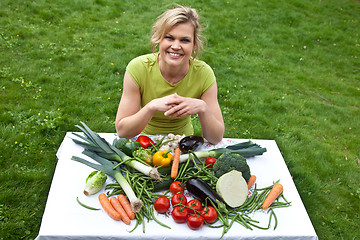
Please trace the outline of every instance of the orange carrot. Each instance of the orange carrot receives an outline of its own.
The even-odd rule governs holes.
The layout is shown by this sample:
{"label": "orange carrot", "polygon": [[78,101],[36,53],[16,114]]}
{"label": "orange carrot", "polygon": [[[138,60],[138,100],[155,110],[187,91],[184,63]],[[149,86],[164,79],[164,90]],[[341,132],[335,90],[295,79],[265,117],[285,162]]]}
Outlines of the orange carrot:
{"label": "orange carrot", "polygon": [[283,186],[279,183],[275,183],[273,187],[266,198],[265,199],[262,206],[263,209],[267,209],[275,200],[282,192],[283,190]]}
{"label": "orange carrot", "polygon": [[135,214],[131,207],[131,206],[128,200],[125,195],[121,194],[119,196],[118,194],[118,199],[121,205],[127,214],[128,216],[131,220],[135,219]]}
{"label": "orange carrot", "polygon": [[256,180],[256,176],[255,175],[251,175],[251,176],[248,181],[247,184],[249,190],[254,184]]}
{"label": "orange carrot", "polygon": [[180,156],[181,152],[179,148],[177,148],[174,150],[174,154],[173,161],[171,171],[171,178],[174,179],[175,179],[178,173],[179,164],[180,160]]}
{"label": "orange carrot", "polygon": [[103,193],[101,193],[98,197],[100,203],[103,208],[107,214],[115,220],[121,220],[121,215],[114,209],[109,200],[107,196]]}
{"label": "orange carrot", "polygon": [[125,211],[121,205],[119,201],[116,197],[111,197],[110,200],[110,202],[113,207],[116,211],[120,213],[121,217],[121,219],[125,224],[130,225],[131,222],[130,219]]}

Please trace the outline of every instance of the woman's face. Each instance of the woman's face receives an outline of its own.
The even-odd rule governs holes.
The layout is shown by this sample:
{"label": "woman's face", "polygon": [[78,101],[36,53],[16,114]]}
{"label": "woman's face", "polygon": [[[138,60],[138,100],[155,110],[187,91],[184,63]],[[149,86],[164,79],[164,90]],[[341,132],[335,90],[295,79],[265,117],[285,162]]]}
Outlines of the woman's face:
{"label": "woman's face", "polygon": [[164,37],[159,44],[160,58],[162,62],[168,65],[173,66],[180,66],[188,64],[194,47],[194,29],[193,25],[189,22],[185,23],[181,23],[176,25],[167,32]]}

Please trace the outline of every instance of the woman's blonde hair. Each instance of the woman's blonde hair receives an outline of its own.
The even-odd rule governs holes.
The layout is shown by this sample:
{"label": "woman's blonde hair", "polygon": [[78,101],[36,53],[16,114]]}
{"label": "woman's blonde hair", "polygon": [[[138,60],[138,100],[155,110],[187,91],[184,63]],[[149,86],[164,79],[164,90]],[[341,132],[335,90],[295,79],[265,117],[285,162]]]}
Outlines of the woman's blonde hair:
{"label": "woman's blonde hair", "polygon": [[203,48],[203,43],[201,33],[201,27],[199,23],[199,17],[196,10],[192,8],[184,6],[177,5],[176,7],[168,10],[161,14],[157,19],[152,28],[151,41],[153,52],[157,52],[157,47],[162,39],[163,39],[168,31],[177,24],[190,22],[194,28],[194,43],[193,58],[195,58]]}

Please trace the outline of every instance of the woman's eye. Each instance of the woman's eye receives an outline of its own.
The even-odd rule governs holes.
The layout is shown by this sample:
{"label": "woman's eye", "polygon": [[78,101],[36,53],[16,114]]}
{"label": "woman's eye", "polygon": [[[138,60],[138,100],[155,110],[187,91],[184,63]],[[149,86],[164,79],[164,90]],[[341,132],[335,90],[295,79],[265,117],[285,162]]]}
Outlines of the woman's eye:
{"label": "woman's eye", "polygon": [[173,40],[173,37],[169,36],[165,36],[166,39]]}
{"label": "woman's eye", "polygon": [[181,41],[186,42],[190,42],[190,40],[188,39],[184,39]]}

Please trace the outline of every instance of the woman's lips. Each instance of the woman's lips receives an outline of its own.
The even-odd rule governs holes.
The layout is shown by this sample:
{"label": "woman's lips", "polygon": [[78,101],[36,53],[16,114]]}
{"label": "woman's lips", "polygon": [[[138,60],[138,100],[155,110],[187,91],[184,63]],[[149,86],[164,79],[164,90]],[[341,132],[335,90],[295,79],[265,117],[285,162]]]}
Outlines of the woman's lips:
{"label": "woman's lips", "polygon": [[178,58],[182,56],[181,54],[177,53],[170,52],[167,54],[169,54],[171,58]]}

